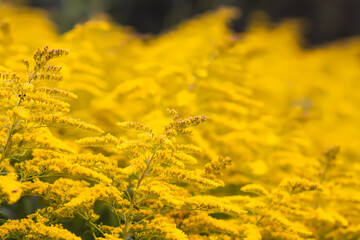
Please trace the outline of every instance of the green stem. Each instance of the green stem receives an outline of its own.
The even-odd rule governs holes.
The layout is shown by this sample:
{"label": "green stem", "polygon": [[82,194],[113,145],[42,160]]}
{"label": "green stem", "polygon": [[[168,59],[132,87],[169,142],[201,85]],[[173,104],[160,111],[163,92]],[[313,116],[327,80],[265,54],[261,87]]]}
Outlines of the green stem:
{"label": "green stem", "polygon": [[132,213],[133,209],[133,199],[132,197],[129,209],[127,214],[125,215],[127,215],[125,219],[124,235],[124,239],[127,239],[127,235],[128,236],[131,225],[131,223],[133,219]]}
{"label": "green stem", "polygon": [[121,226],[121,221],[120,217],[115,208],[112,207],[112,209],[115,214],[116,215],[119,226],[120,228]]}
{"label": "green stem", "polygon": [[93,223],[90,219],[90,218],[85,216],[78,211],[77,212],[79,216],[80,216],[90,224],[92,230],[92,228],[94,228],[98,231],[103,235],[104,238],[105,236],[104,232]]}
{"label": "green stem", "polygon": [[136,191],[138,189],[146,175],[149,171],[150,167],[150,165],[155,155],[157,150],[160,147],[157,147],[154,151],[151,157],[148,158],[146,167],[145,169],[140,176],[134,192],[133,193],[131,198],[130,199],[130,206],[128,211],[126,215],[125,216],[125,221],[124,234],[124,239],[127,239],[130,230],[132,225],[134,204],[135,201]]}
{"label": "green stem", "polygon": [[[11,149],[11,143],[16,121],[16,119],[14,119],[13,123],[10,128],[6,137],[5,143],[0,162],[0,164],[4,162],[3,161],[7,156],[8,153]],[[6,165],[5,163],[0,170],[0,172],[2,172]]]}
{"label": "green stem", "polygon": [[[5,158],[6,158],[9,151],[11,151],[11,143],[13,135],[14,130],[17,122],[16,115],[13,120],[13,122],[9,130],[6,138],[4,147],[0,161],[0,165],[2,163]],[[20,98],[18,102],[16,104],[18,108],[23,101],[23,98]],[[0,170],[1,173],[5,167],[6,167],[7,163],[5,163]],[[15,91],[15,95],[18,96],[18,95]],[[22,94],[23,96],[23,93]]]}

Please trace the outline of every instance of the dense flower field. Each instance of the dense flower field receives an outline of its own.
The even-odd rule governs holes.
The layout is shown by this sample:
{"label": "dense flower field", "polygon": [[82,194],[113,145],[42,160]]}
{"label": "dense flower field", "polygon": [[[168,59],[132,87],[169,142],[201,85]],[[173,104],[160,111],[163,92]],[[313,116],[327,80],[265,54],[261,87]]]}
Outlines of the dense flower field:
{"label": "dense flower field", "polygon": [[246,33],[236,34],[227,27],[227,22],[238,13],[232,9],[220,9],[184,23],[168,33],[156,37],[140,36],[129,29],[117,25],[102,15],[60,36],[43,11],[0,5],[0,143],[1,148],[0,171],[0,239],[167,239],[172,240],[259,239],[360,239],[360,38],[353,38],[311,49],[302,49],[299,25],[295,20],[275,25],[256,19]]}

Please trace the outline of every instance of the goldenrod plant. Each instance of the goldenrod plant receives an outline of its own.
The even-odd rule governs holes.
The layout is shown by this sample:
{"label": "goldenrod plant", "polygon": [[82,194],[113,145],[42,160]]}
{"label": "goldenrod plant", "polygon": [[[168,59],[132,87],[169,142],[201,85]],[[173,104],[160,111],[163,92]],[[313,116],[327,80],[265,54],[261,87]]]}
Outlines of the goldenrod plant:
{"label": "goldenrod plant", "polygon": [[[112,147],[129,158],[129,165],[124,168],[120,168],[115,164],[109,171],[113,184],[108,187],[118,190],[118,199],[111,199],[108,203],[118,220],[118,225],[121,230],[120,235],[125,239],[131,238],[140,239],[158,238],[177,239],[188,239],[186,232],[177,229],[176,221],[184,221],[179,215],[183,217],[196,212],[207,212],[206,217],[212,219],[208,214],[214,212],[222,212],[234,217],[244,215],[246,211],[221,199],[213,196],[199,195],[195,192],[218,187],[224,184],[219,177],[219,173],[232,161],[226,157],[220,157],[206,164],[204,169],[191,170],[186,166],[197,164],[197,159],[191,154],[202,151],[199,147],[189,144],[176,144],[176,136],[191,134],[190,127],[198,125],[206,120],[205,116],[190,117],[184,119],[180,118],[175,110],[169,110],[173,120],[165,127],[163,134],[155,134],[151,128],[143,124],[132,122],[117,122],[118,127],[138,132],[138,137],[134,140],[125,140],[108,134],[104,136],[84,138],[77,141],[81,145],[101,147]],[[89,192],[70,201],[75,203],[82,208],[84,201],[93,203],[99,193],[99,188],[94,191],[95,196],[91,199]],[[119,231],[112,233],[103,233],[104,236],[112,235],[119,236]],[[192,229],[189,234],[197,233],[197,229]],[[221,233],[227,235],[224,229]],[[198,229],[200,234],[202,229]]]}
{"label": "goldenrod plant", "polygon": [[[0,239],[182,239],[204,240],[225,239],[278,239],[355,240],[360,238],[360,140],[359,116],[360,40],[356,37],[310,49],[303,49],[299,21],[289,20],[276,25],[266,21],[263,15],[256,15],[246,33],[233,33],[226,22],[240,14],[236,10],[224,8],[195,18],[160,36],[142,36],[109,20],[106,16],[99,16],[62,35],[58,33],[43,11],[1,4],[0,9],[0,125]],[[27,204],[30,212],[20,214],[13,210]]]}
{"label": "goldenrod plant", "polygon": [[[26,68],[27,77],[23,79],[14,73],[1,72],[1,142],[2,142],[0,163],[1,181],[1,202],[15,203],[22,195],[33,195],[40,190],[30,183],[36,183],[37,179],[60,175],[89,176],[96,178],[94,171],[87,170],[80,166],[76,166],[59,158],[55,160],[54,156],[63,155],[71,158],[75,151],[59,139],[53,136],[48,128],[58,126],[83,129],[98,133],[102,133],[101,129],[76,119],[66,116],[70,106],[64,100],[78,97],[74,94],[64,90],[45,86],[62,80],[61,67],[49,65],[49,61],[60,56],[67,55],[68,51],[63,49],[50,50],[47,46],[36,51],[33,57],[33,63],[23,59],[24,68]],[[26,219],[10,221],[2,226],[1,238],[5,239],[13,237],[18,238],[22,237],[35,239],[43,237],[45,238],[58,236],[64,234],[62,238],[67,240],[69,236],[76,237],[71,233],[53,225],[45,226],[46,220],[40,216],[33,215]]]}

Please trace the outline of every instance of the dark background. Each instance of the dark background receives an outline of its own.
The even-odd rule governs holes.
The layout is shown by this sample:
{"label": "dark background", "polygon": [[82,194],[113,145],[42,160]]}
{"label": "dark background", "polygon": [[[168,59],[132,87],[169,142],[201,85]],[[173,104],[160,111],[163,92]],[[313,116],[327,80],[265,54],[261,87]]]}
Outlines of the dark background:
{"label": "dark background", "polygon": [[278,22],[285,18],[294,17],[301,17],[305,19],[307,27],[304,33],[306,39],[309,46],[325,43],[337,39],[355,35],[360,35],[360,0],[27,0],[27,4],[38,7],[46,8],[51,11],[55,22],[59,25],[59,29],[63,32],[72,28],[75,23],[84,21],[92,16],[92,15],[102,11],[108,12],[115,20],[124,25],[128,25],[132,26],[140,32],[157,34],[170,28],[174,25],[197,14],[225,5],[235,6],[241,9],[242,13],[242,17],[234,21],[231,25],[236,31],[244,31],[247,26],[250,14],[255,10],[263,10],[268,14],[273,22]]}

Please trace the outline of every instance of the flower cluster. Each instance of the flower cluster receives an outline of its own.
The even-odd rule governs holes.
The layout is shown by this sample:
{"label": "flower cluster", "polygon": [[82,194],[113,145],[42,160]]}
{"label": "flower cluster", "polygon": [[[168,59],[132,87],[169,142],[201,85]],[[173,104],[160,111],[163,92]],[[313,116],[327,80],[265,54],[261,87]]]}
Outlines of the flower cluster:
{"label": "flower cluster", "polygon": [[[42,11],[0,4],[0,239],[160,239],[183,240],[246,239],[250,240],[271,239],[360,239],[360,150],[359,109],[356,104],[360,101],[359,38],[306,50],[301,47],[299,24],[295,21],[287,21],[274,26],[255,17],[247,32],[239,34],[231,31],[225,22],[238,15],[234,9],[221,9],[181,24],[177,29],[156,37],[144,38],[101,17],[78,25],[67,33],[59,36]],[[33,206],[29,213],[16,214],[15,206],[29,205],[30,200]]]}

